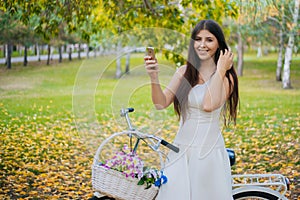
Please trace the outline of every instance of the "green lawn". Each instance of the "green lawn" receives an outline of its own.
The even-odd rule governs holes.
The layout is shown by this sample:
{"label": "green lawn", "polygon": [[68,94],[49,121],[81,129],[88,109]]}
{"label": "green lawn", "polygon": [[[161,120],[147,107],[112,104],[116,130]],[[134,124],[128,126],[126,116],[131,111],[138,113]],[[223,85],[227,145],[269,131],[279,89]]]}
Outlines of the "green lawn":
{"label": "green lawn", "polygon": [[[131,71],[120,79],[114,79],[115,61],[113,56],[101,57],[84,60],[65,61],[60,64],[55,63],[49,66],[31,62],[27,68],[15,64],[11,70],[6,70],[4,66],[0,67],[0,132],[1,136],[0,159],[0,197],[7,199],[25,198],[46,199],[85,199],[92,195],[91,180],[91,166],[96,149],[103,139],[112,133],[126,127],[125,121],[119,115],[120,108],[129,106],[135,108],[135,113],[130,115],[134,124],[144,130],[152,132],[161,129],[160,135],[170,141],[174,137],[178,127],[177,119],[171,107],[163,111],[156,111],[151,103],[149,79],[144,70],[142,54],[133,54],[131,60]],[[236,127],[224,128],[224,135],[227,146],[235,150],[237,155],[237,163],[233,168],[233,173],[280,173],[289,177],[292,181],[292,190],[288,195],[293,196],[299,195],[299,181],[300,177],[299,146],[300,120],[300,57],[294,57],[291,68],[291,80],[293,89],[283,91],[281,82],[275,82],[276,56],[272,54],[266,57],[260,58],[250,55],[245,56],[244,76],[239,78],[240,96],[240,109]],[[176,68],[160,57],[161,69],[161,84],[166,85]],[[125,60],[122,60],[124,66]]]}

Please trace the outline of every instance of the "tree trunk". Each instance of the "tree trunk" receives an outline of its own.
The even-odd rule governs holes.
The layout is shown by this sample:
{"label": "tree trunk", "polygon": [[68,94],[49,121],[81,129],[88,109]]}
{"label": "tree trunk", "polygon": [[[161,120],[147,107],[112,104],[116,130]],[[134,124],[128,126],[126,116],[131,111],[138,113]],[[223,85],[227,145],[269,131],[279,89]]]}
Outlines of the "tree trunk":
{"label": "tree trunk", "polygon": [[39,45],[40,44],[36,43],[36,54],[39,62],[41,61],[40,54],[40,50]]}
{"label": "tree trunk", "polygon": [[125,69],[125,73],[129,74],[130,70],[130,54],[131,54],[129,50],[126,55],[126,62]]}
{"label": "tree trunk", "polygon": [[94,52],[94,58],[96,58],[97,52],[97,47],[95,46],[93,50]]}
{"label": "tree trunk", "polygon": [[122,46],[121,41],[118,41],[117,48],[117,54],[116,67],[116,71],[115,78],[117,78],[117,79],[121,77],[122,73],[121,68],[121,44]]}
{"label": "tree trunk", "polygon": [[87,60],[89,57],[89,43],[87,43],[86,56]]}
{"label": "tree trunk", "polygon": [[281,73],[282,71],[282,67],[283,51],[284,46],[283,39],[283,32],[281,28],[279,38],[279,42],[278,57],[277,62],[276,77],[276,81],[282,81]]}
{"label": "tree trunk", "polygon": [[4,45],[4,55],[5,61],[5,65],[7,65],[8,55],[7,51],[8,53],[8,45],[6,45],[8,44]]}
{"label": "tree trunk", "polygon": [[290,65],[292,58],[293,49],[294,45],[294,39],[297,29],[297,24],[299,12],[299,0],[295,0],[295,6],[293,16],[293,27],[290,32],[288,43],[285,54],[285,58],[283,75],[283,79],[282,84],[283,82],[283,88],[286,89],[292,88],[290,78]]}
{"label": "tree trunk", "polygon": [[6,45],[4,43],[3,48],[3,57],[6,58]]}
{"label": "tree trunk", "polygon": [[24,59],[23,66],[26,67],[28,62],[27,56],[27,52],[28,48],[26,44],[24,47]]}
{"label": "tree trunk", "polygon": [[54,49],[51,45],[50,50],[50,59],[52,62],[53,58],[53,55]]}
{"label": "tree trunk", "polygon": [[257,58],[263,57],[262,56],[262,47],[261,42],[259,42],[257,52]]}
{"label": "tree trunk", "polygon": [[237,68],[238,76],[243,76],[243,45],[241,33],[238,33],[238,49],[237,47],[238,52],[237,63]]}
{"label": "tree trunk", "polygon": [[62,61],[62,46],[60,46],[58,47],[59,55],[59,63],[63,62]]}
{"label": "tree trunk", "polygon": [[68,54],[69,52],[69,61],[72,61],[72,47],[70,45],[69,50]]}
{"label": "tree trunk", "polygon": [[115,78],[119,79],[120,78],[122,74],[121,67],[121,56],[117,55],[116,62],[116,71]]}
{"label": "tree trunk", "polygon": [[6,60],[7,65],[7,69],[11,69],[11,60],[12,50],[12,46],[11,42],[8,42],[7,45],[7,62]]}
{"label": "tree trunk", "polygon": [[20,52],[19,53],[19,56],[22,56],[22,46],[20,45],[16,45],[16,51]]}
{"label": "tree trunk", "polygon": [[288,89],[292,88],[290,78],[290,65],[292,57],[292,48],[294,41],[293,36],[290,36],[289,39],[288,45],[286,49],[284,65],[283,74],[283,79],[282,84],[283,82],[283,87],[284,89]]}
{"label": "tree trunk", "polygon": [[79,42],[78,47],[78,57],[79,61],[81,58],[81,54],[80,50],[81,48],[81,44]]}
{"label": "tree trunk", "polygon": [[50,65],[50,58],[51,52],[51,48],[50,44],[48,44],[48,48],[47,49],[48,51],[47,56],[48,54],[47,59],[47,65]]}

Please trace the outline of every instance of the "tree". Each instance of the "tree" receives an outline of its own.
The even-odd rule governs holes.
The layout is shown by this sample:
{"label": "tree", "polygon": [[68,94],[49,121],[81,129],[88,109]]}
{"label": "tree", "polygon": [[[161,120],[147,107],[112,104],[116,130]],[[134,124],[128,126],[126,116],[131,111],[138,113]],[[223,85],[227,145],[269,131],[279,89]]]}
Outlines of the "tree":
{"label": "tree", "polygon": [[35,22],[34,18],[31,18],[30,22],[25,26],[26,25],[21,26],[20,29],[18,37],[18,40],[14,42],[17,42],[23,45],[24,47],[24,59],[23,66],[27,66],[28,61],[27,58],[28,55],[27,54],[28,49],[30,46],[38,41],[39,41],[39,36],[34,32],[33,27],[36,25]]}
{"label": "tree", "polygon": [[269,10],[269,6],[267,0],[259,1],[255,0],[255,1],[240,0],[236,2],[239,9],[239,15],[237,21],[231,21],[230,24],[232,29],[235,34],[234,38],[237,40],[237,55],[238,53],[237,62],[237,67],[238,75],[241,76],[243,75],[244,51],[244,47],[249,38],[253,44],[255,41],[258,45],[258,51],[261,51],[261,46],[264,41],[268,41],[267,37],[270,35],[266,34],[267,30],[263,23]]}
{"label": "tree", "polygon": [[[176,63],[181,64],[185,61],[181,53],[187,48],[186,41],[184,41],[180,38],[176,38],[177,34],[173,37],[172,35],[161,35],[153,33],[148,33],[142,30],[150,27],[170,29],[189,37],[190,33],[191,27],[197,23],[200,19],[207,18],[215,19],[216,21],[221,22],[222,17],[227,16],[235,17],[237,14],[237,8],[234,3],[220,0],[213,1],[199,0],[194,0],[190,1],[184,0],[175,3],[163,0],[152,1],[146,0],[140,0],[136,1],[126,0],[118,1],[120,0],[101,0],[99,6],[95,14],[97,22],[96,23],[102,28],[110,29],[116,35],[122,35],[124,38],[120,41],[116,41],[116,46],[126,46],[130,40],[125,37],[132,37],[125,33],[134,30],[134,32],[136,37],[145,44],[157,44],[156,48],[164,50],[163,52],[166,57]],[[171,50],[165,49],[165,44],[168,44],[172,46],[176,45],[177,49],[176,54]],[[120,65],[117,64],[116,77],[120,77]]]}
{"label": "tree", "polygon": [[5,12],[0,10],[0,41],[4,43],[6,43],[7,47],[6,54],[6,59],[7,69],[11,69],[11,62],[12,46],[14,41],[18,40],[19,36],[21,33],[23,29],[23,25],[18,20],[20,15],[19,14],[21,13],[17,13],[12,17],[11,17],[9,12]]}
{"label": "tree", "polygon": [[[285,53],[285,58],[284,62],[286,67],[285,74],[287,78],[285,80],[289,80],[289,76],[290,72],[289,67],[292,56],[292,52],[294,40],[295,30],[297,27],[297,19],[295,19],[296,15],[298,18],[299,7],[295,6],[294,12],[292,12],[292,1],[278,0],[249,1],[241,0],[238,5],[240,6],[240,15],[237,23],[239,27],[238,29],[241,34],[244,41],[247,39],[256,39],[260,38],[257,42],[265,41],[269,44],[273,45],[273,41],[278,41],[278,55],[276,71],[276,80],[281,81],[282,62],[283,58],[284,50],[284,45],[287,43],[286,36],[289,36],[290,43],[288,45],[290,54]],[[242,72],[241,66],[239,64],[243,62],[240,59],[241,56],[238,56],[238,72],[240,75]],[[242,45],[239,45],[238,51],[238,55],[242,55]],[[285,85],[290,85],[289,81],[286,81],[288,83]],[[282,86],[288,88],[291,86]],[[297,1],[299,5],[299,1]]]}
{"label": "tree", "polygon": [[284,47],[284,39],[286,27],[285,19],[286,17],[286,6],[284,5],[285,1],[280,0],[279,2],[276,2],[273,0],[273,5],[274,5],[278,12],[277,11],[278,14],[274,16],[269,16],[268,19],[272,24],[273,22],[273,27],[278,27],[279,32],[275,30],[275,32],[277,32],[279,38],[278,49],[277,67],[276,70],[276,79],[277,81],[281,81],[282,79],[282,74],[281,76],[282,68],[283,57]]}
{"label": "tree", "polygon": [[288,37],[287,37],[290,33],[290,29],[292,22],[293,17],[291,16],[293,15],[291,11],[292,11],[293,3],[292,1],[278,0],[269,0],[269,3],[273,5],[273,10],[269,16],[268,17],[269,24],[274,28],[273,31],[278,37],[278,56],[277,61],[276,76],[276,80],[278,81],[282,81],[282,70],[284,59],[284,52],[285,45],[288,41]]}
{"label": "tree", "polygon": [[[294,44],[294,42],[298,42],[295,37],[297,35],[299,15],[299,1],[296,0],[295,2],[291,1],[277,0],[272,0],[268,1],[273,5],[273,11],[268,18],[268,19],[275,28],[273,32],[277,34],[279,39],[278,48],[278,55],[276,73],[276,81],[283,81],[283,89],[291,88],[290,75],[290,64],[292,59],[292,55]],[[284,76],[282,80],[282,66],[284,62],[283,76]]]}
{"label": "tree", "polygon": [[30,20],[30,18],[34,17],[38,19],[38,22],[34,29],[36,33],[42,35],[47,42],[48,40],[48,59],[47,63],[49,64],[50,56],[49,52],[50,46],[50,39],[58,36],[61,24],[66,25],[67,29],[69,33],[73,32],[79,28],[86,20],[88,20],[87,16],[91,14],[93,9],[98,5],[98,1],[89,0],[83,1],[58,0],[54,1],[49,1],[33,0],[29,1],[25,0],[9,0],[5,1],[0,1],[0,8],[4,13],[8,13],[12,17],[18,14],[21,14],[19,19],[23,24],[27,25]]}
{"label": "tree", "polygon": [[286,50],[285,57],[284,66],[284,70],[282,84],[283,82],[283,88],[286,89],[292,88],[290,78],[290,65],[292,58],[292,54],[294,45],[295,35],[297,34],[298,28],[299,7],[299,0],[294,0],[295,3],[293,15],[293,22],[290,33],[288,43]]}
{"label": "tree", "polygon": [[32,43],[33,45],[34,39],[34,33],[29,29],[27,28],[29,27],[24,27],[23,32],[23,34],[21,34],[19,40],[20,38],[20,43],[23,44],[24,48],[24,58],[23,65],[24,67],[27,66],[28,62],[28,58],[27,60],[28,54],[28,48]]}

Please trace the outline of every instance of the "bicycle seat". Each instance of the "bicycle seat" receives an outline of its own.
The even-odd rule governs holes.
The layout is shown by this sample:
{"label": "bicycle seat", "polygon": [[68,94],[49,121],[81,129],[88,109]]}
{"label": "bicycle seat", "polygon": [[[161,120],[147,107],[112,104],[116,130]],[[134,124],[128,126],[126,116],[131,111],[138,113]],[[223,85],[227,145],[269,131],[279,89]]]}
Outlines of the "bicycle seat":
{"label": "bicycle seat", "polygon": [[228,148],[226,149],[229,157],[231,167],[232,166],[235,164],[236,159],[235,158],[235,154],[234,150]]}

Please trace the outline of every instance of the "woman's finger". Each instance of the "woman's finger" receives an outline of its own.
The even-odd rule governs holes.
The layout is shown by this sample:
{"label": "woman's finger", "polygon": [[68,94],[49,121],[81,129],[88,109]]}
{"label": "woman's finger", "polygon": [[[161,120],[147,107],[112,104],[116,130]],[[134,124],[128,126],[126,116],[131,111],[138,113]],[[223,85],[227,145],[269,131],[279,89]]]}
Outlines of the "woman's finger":
{"label": "woman's finger", "polygon": [[146,61],[147,60],[151,60],[152,57],[150,56],[144,56],[144,60]]}

